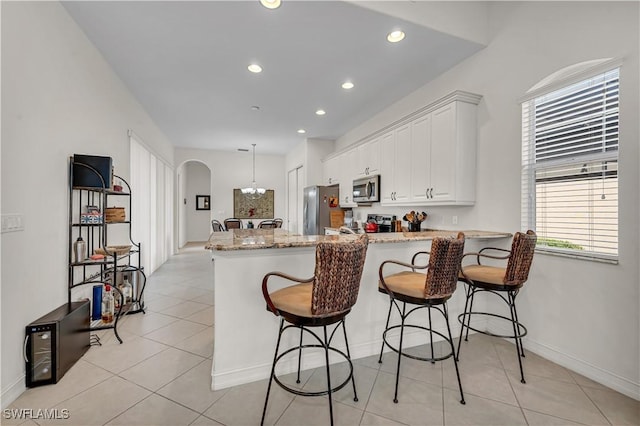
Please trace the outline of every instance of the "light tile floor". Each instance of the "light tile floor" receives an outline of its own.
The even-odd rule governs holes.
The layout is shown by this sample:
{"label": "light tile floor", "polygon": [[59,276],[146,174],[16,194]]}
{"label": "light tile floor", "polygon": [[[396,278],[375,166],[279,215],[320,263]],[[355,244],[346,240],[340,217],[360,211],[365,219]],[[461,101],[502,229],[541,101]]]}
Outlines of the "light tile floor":
{"label": "light tile floor", "polygon": [[[266,380],[213,392],[210,388],[214,317],[212,280],[213,266],[209,255],[200,243],[188,245],[149,277],[145,298],[148,310],[146,314],[127,316],[119,327],[124,343],[119,345],[111,330],[102,333],[103,347],[93,346],[57,385],[29,389],[8,408],[67,409],[70,416],[67,420],[30,420],[2,419],[2,424],[131,425],[259,425],[266,389]],[[461,405],[452,359],[432,364],[403,358],[398,405],[392,403],[396,354],[385,354],[383,364],[378,364],[376,356],[354,361],[359,402],[353,402],[352,387],[347,386],[334,395],[335,423],[342,425],[640,425],[640,403],[529,352],[525,360],[526,384],[520,384],[517,360],[512,343],[474,334],[462,347],[460,367],[466,405]],[[327,397],[307,398],[292,395],[273,385],[266,424],[289,425],[328,425],[329,419]],[[301,387],[317,389],[325,380],[323,369],[303,371]],[[333,367],[334,383],[345,371],[344,364]]]}

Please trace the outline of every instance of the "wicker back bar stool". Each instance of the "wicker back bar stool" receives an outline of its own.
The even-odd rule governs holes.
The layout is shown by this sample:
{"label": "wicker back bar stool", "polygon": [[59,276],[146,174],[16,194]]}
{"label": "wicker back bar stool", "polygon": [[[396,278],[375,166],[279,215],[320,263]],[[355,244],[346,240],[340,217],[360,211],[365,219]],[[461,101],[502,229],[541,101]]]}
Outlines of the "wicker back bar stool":
{"label": "wicker back bar stool", "polygon": [[[331,394],[341,389],[351,381],[354,392],[354,401],[358,401],[345,324],[345,318],[357,300],[368,244],[368,237],[364,234],[345,241],[343,236],[340,240],[321,242],[316,246],[315,271],[311,278],[301,279],[279,272],[272,272],[265,275],[262,284],[262,290],[267,306],[267,310],[281,317],[274,358],[265,400],[261,424],[264,424],[272,382],[274,381],[285,390],[297,395],[306,396],[319,396],[328,395],[331,422],[333,426],[333,407]],[[292,352],[298,351],[297,383],[300,383],[300,372],[302,351],[307,348],[323,348],[325,357],[327,380],[327,389],[318,391],[304,391],[290,387],[280,381],[275,374],[276,365],[283,357]],[[336,386],[332,387],[330,376],[329,355],[330,351],[343,357],[349,363],[349,374],[343,382]],[[300,329],[300,340],[298,345],[279,353],[282,334],[289,329]],[[270,293],[268,289],[269,280],[276,277],[298,283]],[[331,345],[336,331],[341,327],[344,334],[346,353]],[[314,339],[314,343],[303,343],[303,336],[305,332]],[[322,337],[310,330],[315,327],[322,327]],[[336,325],[328,335],[327,326]]]}
{"label": "wicker back bar stool", "polygon": [[[398,354],[394,400],[398,404],[398,388],[401,360],[403,356],[419,360],[433,362],[453,358],[460,391],[461,403],[465,403],[449,321],[447,306],[447,301],[455,291],[464,247],[465,237],[463,233],[459,233],[457,238],[433,238],[430,252],[419,252],[414,255],[410,264],[394,260],[383,261],[379,268],[379,292],[387,294],[390,300],[390,304],[385,329],[383,333],[383,342],[378,363],[382,363],[383,351],[385,345]],[[431,351],[431,357],[422,357],[403,352],[403,339],[405,328],[421,329],[429,332]],[[406,324],[407,317],[414,312],[427,307],[429,323],[427,327],[411,324]],[[443,314],[447,328],[447,335],[433,329],[431,322],[431,307]],[[440,336],[449,343],[450,353],[439,357],[434,356],[433,334]],[[399,346],[395,347],[389,341],[387,335],[390,331],[400,328]],[[385,276],[384,270],[387,265],[397,265],[406,270]],[[400,325],[389,326],[392,311],[394,307],[400,316]],[[416,260],[419,255],[429,255],[429,263],[423,266],[416,265]],[[418,305],[407,312],[407,304]],[[420,269],[427,269],[426,274],[415,271]]]}
{"label": "wicker back bar stool", "polygon": [[[466,328],[465,341],[467,341],[469,330],[496,337],[514,339],[519,363],[522,383],[526,383],[523,370],[522,360],[525,356],[522,339],[527,333],[526,327],[519,322],[515,303],[516,297],[523,285],[527,281],[534,254],[537,238],[535,231],[529,230],[525,233],[517,232],[513,238],[511,250],[492,247],[486,247],[475,253],[466,253],[463,257],[476,256],[476,264],[462,267],[459,279],[467,285],[466,298],[464,313],[459,315],[458,319],[461,324],[457,355],[459,357],[463,333]],[[487,292],[497,295],[508,305],[510,312],[510,317],[493,313],[472,311],[475,294],[479,292]],[[512,324],[513,334],[509,335],[496,334],[486,330],[481,330],[471,326],[471,316],[488,316],[508,321]],[[487,266],[481,264],[481,258],[508,260],[506,267]]]}

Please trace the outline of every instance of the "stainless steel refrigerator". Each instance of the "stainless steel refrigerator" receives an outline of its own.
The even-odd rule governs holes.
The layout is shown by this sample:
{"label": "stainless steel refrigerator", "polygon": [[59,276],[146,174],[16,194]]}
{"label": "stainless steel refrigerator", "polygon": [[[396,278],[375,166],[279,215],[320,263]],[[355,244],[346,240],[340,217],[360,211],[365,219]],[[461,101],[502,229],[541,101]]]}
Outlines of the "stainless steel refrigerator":
{"label": "stainless steel refrigerator", "polygon": [[303,235],[325,235],[325,227],[330,227],[331,223],[331,210],[340,210],[339,203],[339,187],[337,186],[312,186],[304,188],[303,207]]}

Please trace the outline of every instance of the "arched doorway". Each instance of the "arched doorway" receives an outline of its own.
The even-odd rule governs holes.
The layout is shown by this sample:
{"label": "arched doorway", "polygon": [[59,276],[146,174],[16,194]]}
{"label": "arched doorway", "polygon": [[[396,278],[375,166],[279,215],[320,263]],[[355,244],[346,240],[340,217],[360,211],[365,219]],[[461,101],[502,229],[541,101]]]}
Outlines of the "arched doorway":
{"label": "arched doorway", "polygon": [[177,169],[177,237],[178,247],[182,247],[189,242],[198,242],[207,241],[211,231],[211,171],[206,164],[198,160],[186,160]]}

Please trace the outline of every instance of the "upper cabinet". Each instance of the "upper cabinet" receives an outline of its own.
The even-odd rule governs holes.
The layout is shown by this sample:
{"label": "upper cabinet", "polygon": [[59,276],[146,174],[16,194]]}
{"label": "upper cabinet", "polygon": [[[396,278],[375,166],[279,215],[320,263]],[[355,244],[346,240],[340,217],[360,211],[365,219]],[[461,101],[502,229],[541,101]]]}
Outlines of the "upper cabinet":
{"label": "upper cabinet", "polygon": [[[481,96],[460,92],[455,92],[439,102],[435,107],[411,120],[409,124],[400,125],[395,131],[403,131],[408,126],[410,130],[410,147],[404,155],[396,155],[392,160],[385,158],[387,154],[383,152],[383,161],[393,161],[393,167],[389,165],[383,169],[381,178],[383,191],[387,180],[392,180],[395,193],[382,200],[382,204],[441,205],[471,205],[475,204],[476,168],[476,108]],[[410,173],[408,189],[403,188],[407,184],[398,178],[404,172]],[[404,191],[409,191],[409,197],[397,196]],[[393,168],[394,175],[388,175]]]}
{"label": "upper cabinet", "polygon": [[348,150],[333,156],[324,162],[324,185],[340,184],[340,203],[343,208],[356,206],[351,197],[353,179],[376,174],[380,174],[380,201],[382,205],[473,205],[475,201],[476,173],[476,110],[482,96],[462,91],[455,91],[447,96],[404,117],[376,132],[367,140]]}
{"label": "upper cabinet", "polygon": [[380,142],[381,138],[376,138],[357,147],[357,160],[356,177],[364,177],[379,174],[380,172]]}
{"label": "upper cabinet", "polygon": [[397,128],[382,136],[381,141],[381,152],[380,185],[381,203],[386,204],[401,204],[410,200],[410,193],[411,177],[410,170],[407,164],[411,157],[411,128],[408,123]]}
{"label": "upper cabinet", "polygon": [[326,159],[323,164],[323,185],[327,185],[326,186],[338,184],[340,183],[340,178],[338,175],[341,169],[342,164],[341,163],[343,156],[336,156]]}
{"label": "upper cabinet", "polygon": [[358,206],[352,199],[353,192],[353,181],[356,177],[356,172],[355,167],[357,163],[358,150],[354,148],[340,155],[342,157],[341,161],[340,180],[339,188],[340,196],[340,207],[345,208]]}
{"label": "upper cabinet", "polygon": [[355,168],[358,154],[356,147],[350,150],[329,158],[323,163],[323,185],[339,185],[340,198],[339,202],[341,208],[354,207],[358,205],[352,201],[352,184],[356,174]]}

